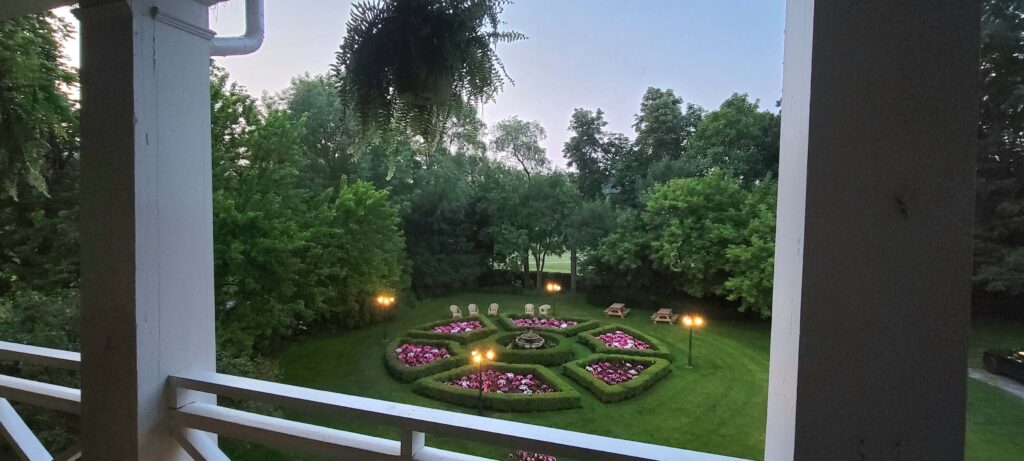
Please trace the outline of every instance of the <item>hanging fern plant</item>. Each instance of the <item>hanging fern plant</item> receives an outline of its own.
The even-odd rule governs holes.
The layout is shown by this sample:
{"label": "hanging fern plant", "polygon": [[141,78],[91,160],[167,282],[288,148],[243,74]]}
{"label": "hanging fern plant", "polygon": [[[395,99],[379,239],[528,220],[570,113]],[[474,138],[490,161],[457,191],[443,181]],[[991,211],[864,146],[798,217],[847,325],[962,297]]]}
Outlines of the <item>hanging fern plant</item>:
{"label": "hanging fern plant", "polygon": [[453,107],[490,100],[501,90],[506,80],[511,82],[495,50],[496,44],[525,39],[521,33],[500,30],[500,14],[509,0],[377,0],[355,3],[347,27],[347,32],[332,70],[342,100],[357,112],[365,131],[388,132],[404,131],[432,140],[440,135]]}

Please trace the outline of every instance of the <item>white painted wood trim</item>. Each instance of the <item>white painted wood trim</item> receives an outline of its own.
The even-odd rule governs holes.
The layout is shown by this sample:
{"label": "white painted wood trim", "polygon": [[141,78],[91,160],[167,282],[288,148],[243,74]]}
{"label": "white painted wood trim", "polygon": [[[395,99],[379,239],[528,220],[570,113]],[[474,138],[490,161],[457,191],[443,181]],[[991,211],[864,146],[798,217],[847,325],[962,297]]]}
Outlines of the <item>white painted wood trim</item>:
{"label": "white painted wood trim", "polygon": [[484,417],[329,392],[209,372],[182,373],[169,378],[170,385],[176,388],[186,389],[239,399],[258,401],[288,407],[341,416],[411,431],[451,436],[482,443],[588,460],[642,461],[646,460],[701,461],[739,461],[735,458],[656,445]]}
{"label": "white painted wood trim", "polygon": [[214,438],[208,434],[195,429],[182,427],[177,430],[175,434],[176,438],[189,455],[196,461],[230,461],[226,454],[219,448]]}
{"label": "white painted wood trim", "polygon": [[22,461],[52,461],[53,458],[16,411],[7,399],[0,398],[0,431]]}
{"label": "white painted wood trim", "polygon": [[73,370],[78,370],[80,365],[80,353],[61,350],[28,345],[3,341],[0,341],[0,360],[22,361],[39,365],[57,368]]}
{"label": "white painted wood trim", "polygon": [[4,375],[0,375],[0,397],[14,401],[73,414],[80,414],[81,406],[81,392],[77,389],[40,382]]}

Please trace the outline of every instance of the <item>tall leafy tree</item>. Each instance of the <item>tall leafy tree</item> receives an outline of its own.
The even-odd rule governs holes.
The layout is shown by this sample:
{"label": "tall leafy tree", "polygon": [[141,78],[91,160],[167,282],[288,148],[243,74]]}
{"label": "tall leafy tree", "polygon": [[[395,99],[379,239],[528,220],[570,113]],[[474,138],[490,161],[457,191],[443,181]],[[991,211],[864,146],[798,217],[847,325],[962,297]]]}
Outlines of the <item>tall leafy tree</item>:
{"label": "tall leafy tree", "polygon": [[67,36],[70,27],[50,13],[0,21],[0,296],[23,290],[35,291],[45,296],[55,290],[75,289],[78,285],[79,269],[78,246],[78,128],[75,104],[65,91],[76,81],[74,71],[63,64],[62,40]]}
{"label": "tall leafy tree", "polygon": [[740,225],[737,239],[726,248],[726,267],[731,275],[724,283],[726,298],[738,302],[740,311],[754,311],[765,317],[770,316],[772,304],[777,197],[777,183],[772,180],[753,185],[741,209],[742,220],[746,225]]}
{"label": "tall leafy tree", "polygon": [[272,102],[273,106],[284,110],[295,120],[299,122],[303,129],[301,143],[308,155],[310,163],[306,173],[308,180],[313,181],[320,187],[328,187],[336,184],[344,177],[352,175],[355,168],[357,150],[355,146],[359,133],[359,123],[352,110],[340,102],[333,82],[327,76],[303,74],[292,79],[289,86],[277,95]]}
{"label": "tall leafy tree", "polygon": [[544,148],[540,144],[546,137],[546,131],[538,121],[524,121],[515,116],[496,123],[494,130],[494,134],[490,144],[492,151],[500,155],[505,162],[523,171],[528,178],[546,171],[550,164]]}
{"label": "tall leafy tree", "polygon": [[496,259],[505,262],[508,267],[523,267],[524,285],[528,284],[529,258],[533,258],[537,270],[535,284],[540,285],[547,255],[563,253],[567,247],[567,223],[579,195],[564,174],[545,174],[526,177],[524,173],[506,168],[498,168],[488,175],[484,205],[489,217],[489,230],[493,240]]}
{"label": "tall leafy tree", "polygon": [[345,181],[325,186],[306,180],[307,173],[317,157],[305,151],[304,117],[297,118],[284,109],[272,107],[260,111],[255,102],[242,88],[229,83],[224,72],[216,72],[212,81],[214,196],[214,245],[219,348],[236,357],[267,351],[280,341],[310,329],[347,328],[362,325],[378,317],[370,303],[371,295],[383,289],[401,291],[409,286],[399,216],[387,193],[361,181]]}
{"label": "tall leafy tree", "polygon": [[478,184],[481,169],[486,167],[486,157],[455,155],[431,155],[413,177],[415,188],[408,197],[403,216],[403,225],[412,272],[412,287],[418,296],[436,296],[474,287],[477,280],[489,267],[493,250],[486,236],[487,216],[478,205],[480,201]]}
{"label": "tall leafy tree", "polygon": [[988,0],[983,3],[980,77],[981,91],[979,134],[975,260],[975,285],[979,290],[981,304],[993,303],[1021,315],[1020,300],[1024,294],[1024,97],[1024,14],[1024,5],[1015,0]]}
{"label": "tall leafy tree", "polygon": [[670,89],[652,88],[647,89],[642,99],[640,111],[635,117],[634,127],[636,137],[629,155],[616,159],[613,170],[614,182],[619,191],[619,199],[626,204],[636,205],[641,191],[639,185],[652,169],[655,164],[680,158],[690,136],[703,116],[704,111],[701,107],[691,104],[687,105],[684,113],[682,100]]}
{"label": "tall leafy tree", "polygon": [[635,142],[638,156],[643,157],[647,164],[658,160],[676,158],[680,155],[688,137],[695,127],[696,120],[690,119],[682,110],[683,101],[670,89],[665,90],[652,87],[647,89],[641,101],[640,113],[636,115],[633,127],[637,134]]}
{"label": "tall leafy tree", "polygon": [[726,256],[727,248],[737,240],[739,227],[744,224],[741,209],[745,198],[738,182],[721,174],[715,174],[707,177],[679,179],[654,187],[645,199],[643,212],[641,216],[645,226],[649,229],[651,256],[657,267],[680,275],[678,282],[679,287],[691,296],[725,295],[724,284],[729,276]]}
{"label": "tall leafy tree", "polygon": [[602,239],[610,233],[615,219],[614,210],[604,201],[586,201],[570,209],[565,226],[566,244],[570,252],[570,292],[576,292],[578,287],[579,263],[580,253],[587,253],[595,250]]}
{"label": "tall leafy tree", "polygon": [[493,99],[508,78],[496,51],[497,44],[517,41],[526,37],[518,32],[501,30],[501,15],[509,0],[380,0],[357,2],[353,7],[347,30],[333,68],[342,98],[360,114],[365,129],[388,133],[403,133],[410,131],[427,139],[435,139],[452,113],[452,108],[467,103],[474,104]]}
{"label": "tall leafy tree", "polygon": [[689,138],[683,161],[703,175],[715,170],[722,171],[749,184],[771,176],[778,176],[780,117],[772,112],[759,110],[759,101],[751,99],[745,94],[733,93],[719,108],[704,115]]}
{"label": "tall leafy tree", "polygon": [[20,182],[47,193],[45,173],[47,157],[54,145],[71,136],[73,105],[66,93],[67,88],[75,83],[77,74],[65,64],[61,43],[70,34],[70,26],[49,12],[0,21],[0,196],[18,197]]}
{"label": "tall leafy tree", "polygon": [[605,131],[607,123],[604,118],[604,112],[600,109],[593,111],[577,108],[572,115],[570,120],[569,129],[573,134],[563,147],[563,155],[566,159],[569,167],[575,168],[577,186],[582,196],[588,200],[593,200],[601,196],[603,187],[608,183],[608,173],[609,153],[606,146],[608,135]]}

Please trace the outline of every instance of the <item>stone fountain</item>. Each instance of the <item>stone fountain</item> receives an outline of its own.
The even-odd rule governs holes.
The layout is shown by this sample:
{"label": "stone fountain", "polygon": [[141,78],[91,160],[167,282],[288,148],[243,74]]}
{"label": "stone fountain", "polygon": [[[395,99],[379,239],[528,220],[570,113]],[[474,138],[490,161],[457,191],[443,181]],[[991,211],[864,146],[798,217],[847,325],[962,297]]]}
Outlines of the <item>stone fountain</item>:
{"label": "stone fountain", "polygon": [[531,329],[515,338],[515,343],[518,348],[525,349],[536,349],[542,347],[545,342],[544,338]]}

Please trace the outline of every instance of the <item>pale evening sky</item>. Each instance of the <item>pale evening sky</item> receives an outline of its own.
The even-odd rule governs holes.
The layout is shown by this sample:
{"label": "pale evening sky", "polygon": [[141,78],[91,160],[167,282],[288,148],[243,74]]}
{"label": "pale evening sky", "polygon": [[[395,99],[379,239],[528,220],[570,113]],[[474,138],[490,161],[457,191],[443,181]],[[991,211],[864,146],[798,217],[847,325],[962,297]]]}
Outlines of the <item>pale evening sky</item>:
{"label": "pale evening sky", "polygon": [[[540,121],[549,134],[544,146],[555,165],[563,165],[561,147],[568,138],[568,120],[574,108],[603,109],[610,129],[634,137],[632,123],[642,95],[648,86],[671,88],[686,101],[714,109],[733,92],[744,92],[760,100],[763,108],[772,107],[781,94],[784,0],[517,0],[505,10],[506,27],[527,34],[528,40],[499,46],[498,52],[515,83],[483,108],[483,118],[489,125],[511,116]],[[296,74],[326,72],[340,43],[352,2],[335,0],[266,0],[266,39],[261,50],[251,55],[216,59],[235,79],[256,95],[282,90]],[[213,8],[210,26],[221,35],[239,34],[243,27],[244,1],[232,0]],[[68,52],[77,59],[77,49]]]}

